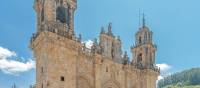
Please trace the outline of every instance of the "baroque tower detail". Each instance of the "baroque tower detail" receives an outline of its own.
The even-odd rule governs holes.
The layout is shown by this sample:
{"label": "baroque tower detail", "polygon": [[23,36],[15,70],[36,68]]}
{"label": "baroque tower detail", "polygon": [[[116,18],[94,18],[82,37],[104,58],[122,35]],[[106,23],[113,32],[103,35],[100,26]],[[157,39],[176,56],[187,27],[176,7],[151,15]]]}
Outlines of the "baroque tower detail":
{"label": "baroque tower detail", "polygon": [[131,62],[126,52],[122,53],[122,42],[119,36],[115,36],[112,31],[112,23],[109,23],[107,27],[102,27],[99,35],[99,39],[94,39],[92,48],[87,48],[85,44],[82,41],[82,36],[76,37],[74,30],[74,13],[77,7],[77,0],[35,0],[34,4],[34,8],[36,12],[37,20],[37,31],[33,35],[30,42],[30,47],[33,51],[34,56],[36,59],[36,88],[156,88],[156,81],[159,74],[159,69],[155,65],[155,58],[156,46],[153,44],[152,35],[153,34],[145,24],[145,20],[143,25],[135,35],[136,39],[135,44],[131,49],[133,57]]}
{"label": "baroque tower detail", "polygon": [[155,64],[155,58],[156,46],[157,45],[153,44],[152,40],[152,36],[153,32],[149,30],[149,29],[145,24],[145,20],[143,16],[143,24],[141,28],[139,28],[139,30],[135,35],[135,45],[136,46],[132,47],[132,52],[134,57],[132,58],[135,58],[132,63],[137,67],[140,68],[154,68]]}
{"label": "baroque tower detail", "polygon": [[121,45],[121,41],[118,35],[118,37],[117,37],[113,35],[112,30],[112,25],[110,22],[107,29],[108,30],[107,33],[105,31],[103,27],[102,26],[100,37],[100,45],[102,49],[102,55],[103,55],[109,58],[114,60],[115,61],[119,63],[122,63],[123,62],[122,55]]}

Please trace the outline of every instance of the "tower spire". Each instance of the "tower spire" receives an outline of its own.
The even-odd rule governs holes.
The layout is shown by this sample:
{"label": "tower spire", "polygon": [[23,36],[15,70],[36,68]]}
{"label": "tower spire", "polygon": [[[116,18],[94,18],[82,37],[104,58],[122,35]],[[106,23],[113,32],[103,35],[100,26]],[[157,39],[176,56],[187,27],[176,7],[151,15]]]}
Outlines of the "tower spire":
{"label": "tower spire", "polygon": [[14,83],[12,86],[12,88],[16,88],[16,84]]}
{"label": "tower spire", "polygon": [[108,35],[113,35],[112,32],[112,23],[110,22],[108,26]]}
{"label": "tower spire", "polygon": [[104,27],[101,27],[101,34],[104,34],[105,32]]}
{"label": "tower spire", "polygon": [[145,15],[143,12],[142,24],[143,22],[142,26],[145,27],[146,26],[146,22]]}

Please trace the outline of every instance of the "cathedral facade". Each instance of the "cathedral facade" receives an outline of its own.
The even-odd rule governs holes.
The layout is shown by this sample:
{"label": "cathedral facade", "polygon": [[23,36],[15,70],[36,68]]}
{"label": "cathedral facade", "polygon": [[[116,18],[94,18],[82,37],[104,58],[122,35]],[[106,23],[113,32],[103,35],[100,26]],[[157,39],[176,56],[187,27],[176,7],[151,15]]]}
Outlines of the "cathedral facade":
{"label": "cathedral facade", "polygon": [[37,14],[37,32],[33,34],[30,44],[31,49],[33,50],[34,56],[36,59],[36,88],[156,88],[156,81],[159,74],[159,69],[155,65],[155,61],[156,45],[152,41],[152,33],[147,26],[143,23],[142,27],[140,27],[138,32],[135,35],[135,43],[131,48],[133,61],[129,60],[127,53],[123,53],[121,47],[121,42],[120,38],[115,36],[112,32],[112,26],[111,22],[105,29],[102,26],[99,39],[95,39],[92,47],[87,49],[86,45],[82,42],[81,34],[77,38],[74,32],[74,13],[77,7],[77,0],[35,0],[34,4],[34,8]]}

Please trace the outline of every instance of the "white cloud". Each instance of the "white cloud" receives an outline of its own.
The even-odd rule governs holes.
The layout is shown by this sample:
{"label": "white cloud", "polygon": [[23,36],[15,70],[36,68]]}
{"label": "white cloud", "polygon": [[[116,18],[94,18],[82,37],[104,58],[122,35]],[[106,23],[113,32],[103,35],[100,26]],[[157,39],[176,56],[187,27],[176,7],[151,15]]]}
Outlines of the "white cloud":
{"label": "white cloud", "polygon": [[160,75],[159,77],[158,75],[158,81],[164,79],[164,77]]}
{"label": "white cloud", "polygon": [[164,77],[160,75],[159,75],[157,80],[156,83],[156,88],[158,88],[157,85],[158,87],[158,82],[163,79],[164,79]]}
{"label": "white cloud", "polygon": [[16,53],[13,51],[11,51],[7,49],[0,46],[0,59],[4,59],[9,57],[16,56]]}
{"label": "white cloud", "polygon": [[171,66],[165,63],[161,63],[163,64],[157,64],[156,67],[157,65],[160,69],[160,70],[164,72],[165,71],[169,71],[167,70],[171,69]]}
{"label": "white cloud", "polygon": [[89,40],[82,42],[85,43],[87,49],[88,47],[90,50],[93,45],[93,41],[92,40]]}
{"label": "white cloud", "polygon": [[3,59],[1,59],[0,62],[0,68],[4,73],[13,74],[20,74],[18,73],[29,71],[31,69],[35,68],[35,62],[32,60],[30,60],[26,62],[21,62],[13,60]]}
{"label": "white cloud", "polygon": [[172,68],[171,67],[169,64],[163,63],[161,64],[156,64],[157,67],[158,65],[159,69],[160,67],[161,73],[158,77],[157,83],[159,80],[165,79],[163,78],[167,76],[171,73],[168,71]]}
{"label": "white cloud", "polygon": [[5,48],[1,47],[0,48],[0,70],[7,74],[17,75],[23,72],[25,72],[35,68],[35,61],[34,61],[30,59],[29,60],[24,62],[15,60],[8,59],[10,58],[13,57],[15,58],[18,58],[16,53],[13,51],[11,51]]}

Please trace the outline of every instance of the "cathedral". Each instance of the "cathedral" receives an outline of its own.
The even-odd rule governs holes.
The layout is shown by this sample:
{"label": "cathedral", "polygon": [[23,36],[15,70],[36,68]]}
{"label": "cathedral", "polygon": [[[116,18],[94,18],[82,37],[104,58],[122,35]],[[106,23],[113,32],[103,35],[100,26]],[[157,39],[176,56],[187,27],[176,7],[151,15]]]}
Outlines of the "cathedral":
{"label": "cathedral", "polygon": [[82,35],[76,36],[74,29],[74,13],[77,7],[77,0],[34,0],[34,8],[37,14],[37,28],[36,33],[33,34],[30,43],[30,47],[33,51],[34,56],[36,59],[36,88],[156,88],[156,84],[157,78],[160,72],[159,68],[155,66],[155,60],[156,46],[153,42],[152,38],[153,32],[145,25],[145,21],[143,21],[143,24],[135,35],[135,43],[130,47],[132,54],[131,62],[126,52],[122,52],[122,45],[121,39],[112,33],[112,26],[111,22],[107,27],[102,27],[99,35],[99,39],[95,39],[91,48],[87,48],[85,44],[82,41]]}

